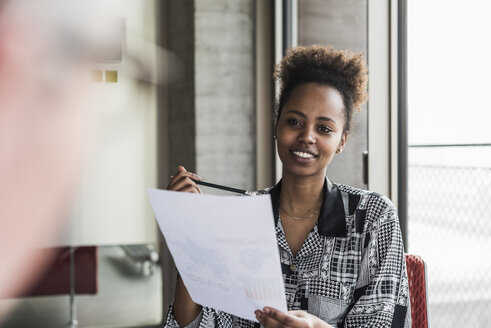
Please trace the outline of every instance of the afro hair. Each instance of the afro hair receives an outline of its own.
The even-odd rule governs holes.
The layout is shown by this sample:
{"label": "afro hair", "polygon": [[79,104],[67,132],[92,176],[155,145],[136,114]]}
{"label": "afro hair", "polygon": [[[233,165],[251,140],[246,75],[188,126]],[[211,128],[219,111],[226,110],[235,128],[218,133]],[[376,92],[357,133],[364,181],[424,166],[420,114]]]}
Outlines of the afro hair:
{"label": "afro hair", "polygon": [[336,50],[331,46],[314,45],[309,47],[301,46],[295,47],[288,50],[285,56],[275,68],[274,76],[275,82],[279,85],[280,93],[275,115],[277,121],[281,114],[281,110],[294,87],[303,83],[314,82],[323,85],[328,85],[339,91],[343,99],[345,110],[345,123],[344,130],[349,132],[353,110],[361,111],[361,105],[368,99],[367,88],[367,83],[368,79],[367,68],[362,53],[356,54],[349,51]]}

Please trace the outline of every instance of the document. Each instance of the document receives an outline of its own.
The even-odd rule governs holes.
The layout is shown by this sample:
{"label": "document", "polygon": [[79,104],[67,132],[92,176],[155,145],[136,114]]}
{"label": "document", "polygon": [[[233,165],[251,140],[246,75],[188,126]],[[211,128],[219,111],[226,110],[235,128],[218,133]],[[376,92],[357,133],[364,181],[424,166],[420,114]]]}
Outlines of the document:
{"label": "document", "polygon": [[178,270],[194,302],[246,319],[257,321],[253,312],[266,306],[272,306],[286,313],[287,309],[270,196],[266,195],[244,197],[205,195],[154,189],[149,189],[148,194],[159,225]]}

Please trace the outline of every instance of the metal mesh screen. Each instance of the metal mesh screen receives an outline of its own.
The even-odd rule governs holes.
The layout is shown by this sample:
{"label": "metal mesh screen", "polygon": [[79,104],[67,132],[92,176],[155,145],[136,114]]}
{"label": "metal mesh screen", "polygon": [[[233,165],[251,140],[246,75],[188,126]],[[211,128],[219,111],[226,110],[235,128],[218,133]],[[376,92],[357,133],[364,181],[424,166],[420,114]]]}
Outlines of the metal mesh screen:
{"label": "metal mesh screen", "polygon": [[431,327],[491,327],[491,181],[491,167],[482,167],[418,164],[410,164],[408,170],[408,252],[420,255],[427,263],[428,271],[430,314]]}

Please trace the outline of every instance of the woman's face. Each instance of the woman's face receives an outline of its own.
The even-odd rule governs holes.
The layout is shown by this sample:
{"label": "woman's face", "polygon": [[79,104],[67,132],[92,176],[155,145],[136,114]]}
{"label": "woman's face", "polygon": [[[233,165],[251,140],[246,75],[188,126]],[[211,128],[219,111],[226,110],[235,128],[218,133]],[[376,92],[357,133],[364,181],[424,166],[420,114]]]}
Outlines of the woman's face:
{"label": "woman's face", "polygon": [[343,100],[339,92],[332,87],[315,83],[303,83],[293,89],[282,109],[276,129],[277,145],[278,153],[283,165],[284,174],[291,174],[297,176],[312,176],[319,175],[324,176],[326,168],[333,158],[338,148],[341,152],[347,140],[347,134],[343,131],[345,121]]}

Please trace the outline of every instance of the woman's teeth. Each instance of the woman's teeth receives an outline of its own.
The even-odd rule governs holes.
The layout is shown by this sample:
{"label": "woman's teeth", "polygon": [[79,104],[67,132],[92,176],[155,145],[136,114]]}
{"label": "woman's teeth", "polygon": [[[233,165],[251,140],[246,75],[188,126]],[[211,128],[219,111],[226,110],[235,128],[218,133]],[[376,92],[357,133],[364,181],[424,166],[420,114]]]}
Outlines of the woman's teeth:
{"label": "woman's teeth", "polygon": [[312,158],[315,156],[309,153],[303,152],[293,151],[292,153],[297,156],[304,158]]}

